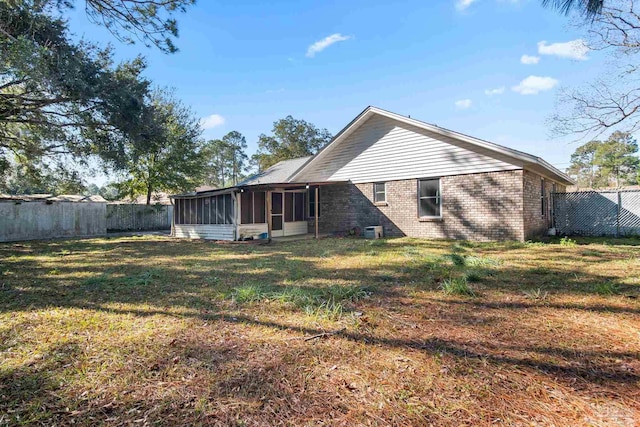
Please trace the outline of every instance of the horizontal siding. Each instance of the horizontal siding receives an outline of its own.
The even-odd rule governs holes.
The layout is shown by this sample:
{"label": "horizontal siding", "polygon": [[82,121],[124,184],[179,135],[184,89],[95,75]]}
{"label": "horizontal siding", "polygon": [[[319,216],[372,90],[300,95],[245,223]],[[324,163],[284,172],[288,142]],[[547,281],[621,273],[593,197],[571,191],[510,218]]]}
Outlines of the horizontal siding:
{"label": "horizontal siding", "polygon": [[307,220],[302,222],[284,222],[284,232],[285,236],[290,236],[295,235],[306,234],[308,231],[308,224]]}
{"label": "horizontal siding", "polygon": [[522,164],[513,164],[501,156],[491,153],[484,149],[387,118],[376,115],[369,119],[358,129],[337,146],[322,154],[310,165],[309,171],[296,180],[301,181],[351,181],[355,183],[378,181],[390,181],[433,176],[442,176],[522,169]]}
{"label": "horizontal siding", "polygon": [[231,224],[227,224],[223,225],[175,225],[174,227],[175,237],[182,238],[189,238],[213,240],[234,240],[234,235],[235,225]]}

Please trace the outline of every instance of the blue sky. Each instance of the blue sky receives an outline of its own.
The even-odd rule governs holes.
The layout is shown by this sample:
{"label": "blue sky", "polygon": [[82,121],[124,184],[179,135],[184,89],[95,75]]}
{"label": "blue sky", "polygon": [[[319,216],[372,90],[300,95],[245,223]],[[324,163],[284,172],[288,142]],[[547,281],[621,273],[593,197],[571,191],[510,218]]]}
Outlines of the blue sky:
{"label": "blue sky", "polygon": [[[178,53],[169,55],[141,44],[131,46],[120,43],[105,30],[88,22],[81,9],[70,15],[70,27],[77,36],[101,43],[113,43],[117,59],[129,59],[140,53],[149,60],[146,75],[159,85],[174,87],[177,95],[210,125],[205,131],[206,138],[217,138],[235,129],[246,136],[250,154],[256,150],[258,134],[270,132],[273,122],[290,114],[336,133],[369,104],[540,156],[560,168],[567,168],[570,155],[578,145],[569,138],[553,138],[550,134],[548,119],[554,112],[558,90],[563,87],[574,88],[603,73],[605,60],[599,53],[582,51],[578,41],[584,34],[580,29],[570,26],[570,20],[554,10],[542,8],[540,0],[420,0],[391,4],[387,1],[250,1],[216,2],[202,0],[179,19]],[[315,42],[319,48],[308,51]]]}

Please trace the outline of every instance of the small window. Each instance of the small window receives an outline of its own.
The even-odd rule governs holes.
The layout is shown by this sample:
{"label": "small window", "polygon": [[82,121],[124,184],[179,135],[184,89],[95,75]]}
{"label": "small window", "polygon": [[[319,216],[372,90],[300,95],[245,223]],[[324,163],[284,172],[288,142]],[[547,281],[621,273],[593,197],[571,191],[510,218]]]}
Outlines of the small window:
{"label": "small window", "polygon": [[318,192],[318,217],[322,216],[321,215],[321,213],[320,206],[321,208],[319,187],[314,187],[309,189],[309,201],[308,205],[309,209],[309,217],[314,219],[315,215],[315,196],[317,190]]}
{"label": "small window", "polygon": [[540,182],[541,194],[540,198],[541,202],[541,213],[543,217],[546,216],[546,208],[545,187],[545,182],[544,178],[541,178]]}
{"label": "small window", "polygon": [[383,183],[374,183],[374,202],[377,203],[381,203],[386,202],[386,183],[382,182]]}
{"label": "small window", "polygon": [[441,206],[440,183],[440,179],[425,179],[423,180],[419,180],[418,185],[418,207],[419,217],[441,217]]}

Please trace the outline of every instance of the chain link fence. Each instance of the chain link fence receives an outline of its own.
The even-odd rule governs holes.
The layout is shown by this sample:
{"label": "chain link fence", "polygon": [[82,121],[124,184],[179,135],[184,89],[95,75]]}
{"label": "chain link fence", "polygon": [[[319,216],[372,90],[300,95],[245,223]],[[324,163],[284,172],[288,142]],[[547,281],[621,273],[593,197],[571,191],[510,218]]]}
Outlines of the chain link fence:
{"label": "chain link fence", "polygon": [[621,191],[591,191],[554,194],[554,224],[557,234],[561,235],[594,236],[635,236],[640,235],[640,190],[625,190]]}

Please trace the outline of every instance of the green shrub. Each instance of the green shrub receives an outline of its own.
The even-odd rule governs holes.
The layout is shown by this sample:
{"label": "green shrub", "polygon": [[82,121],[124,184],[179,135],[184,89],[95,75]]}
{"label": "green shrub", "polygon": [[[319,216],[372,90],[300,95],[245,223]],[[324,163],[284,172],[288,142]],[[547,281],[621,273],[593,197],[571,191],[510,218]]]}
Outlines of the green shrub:
{"label": "green shrub", "polygon": [[568,238],[570,237],[564,236],[566,237],[562,237],[559,242],[561,246],[564,246],[573,247],[577,245],[577,243],[575,240]]}
{"label": "green shrub", "polygon": [[468,284],[466,277],[459,277],[453,278],[445,279],[440,286],[444,293],[450,295],[455,295],[474,296],[477,294],[475,292]]}

